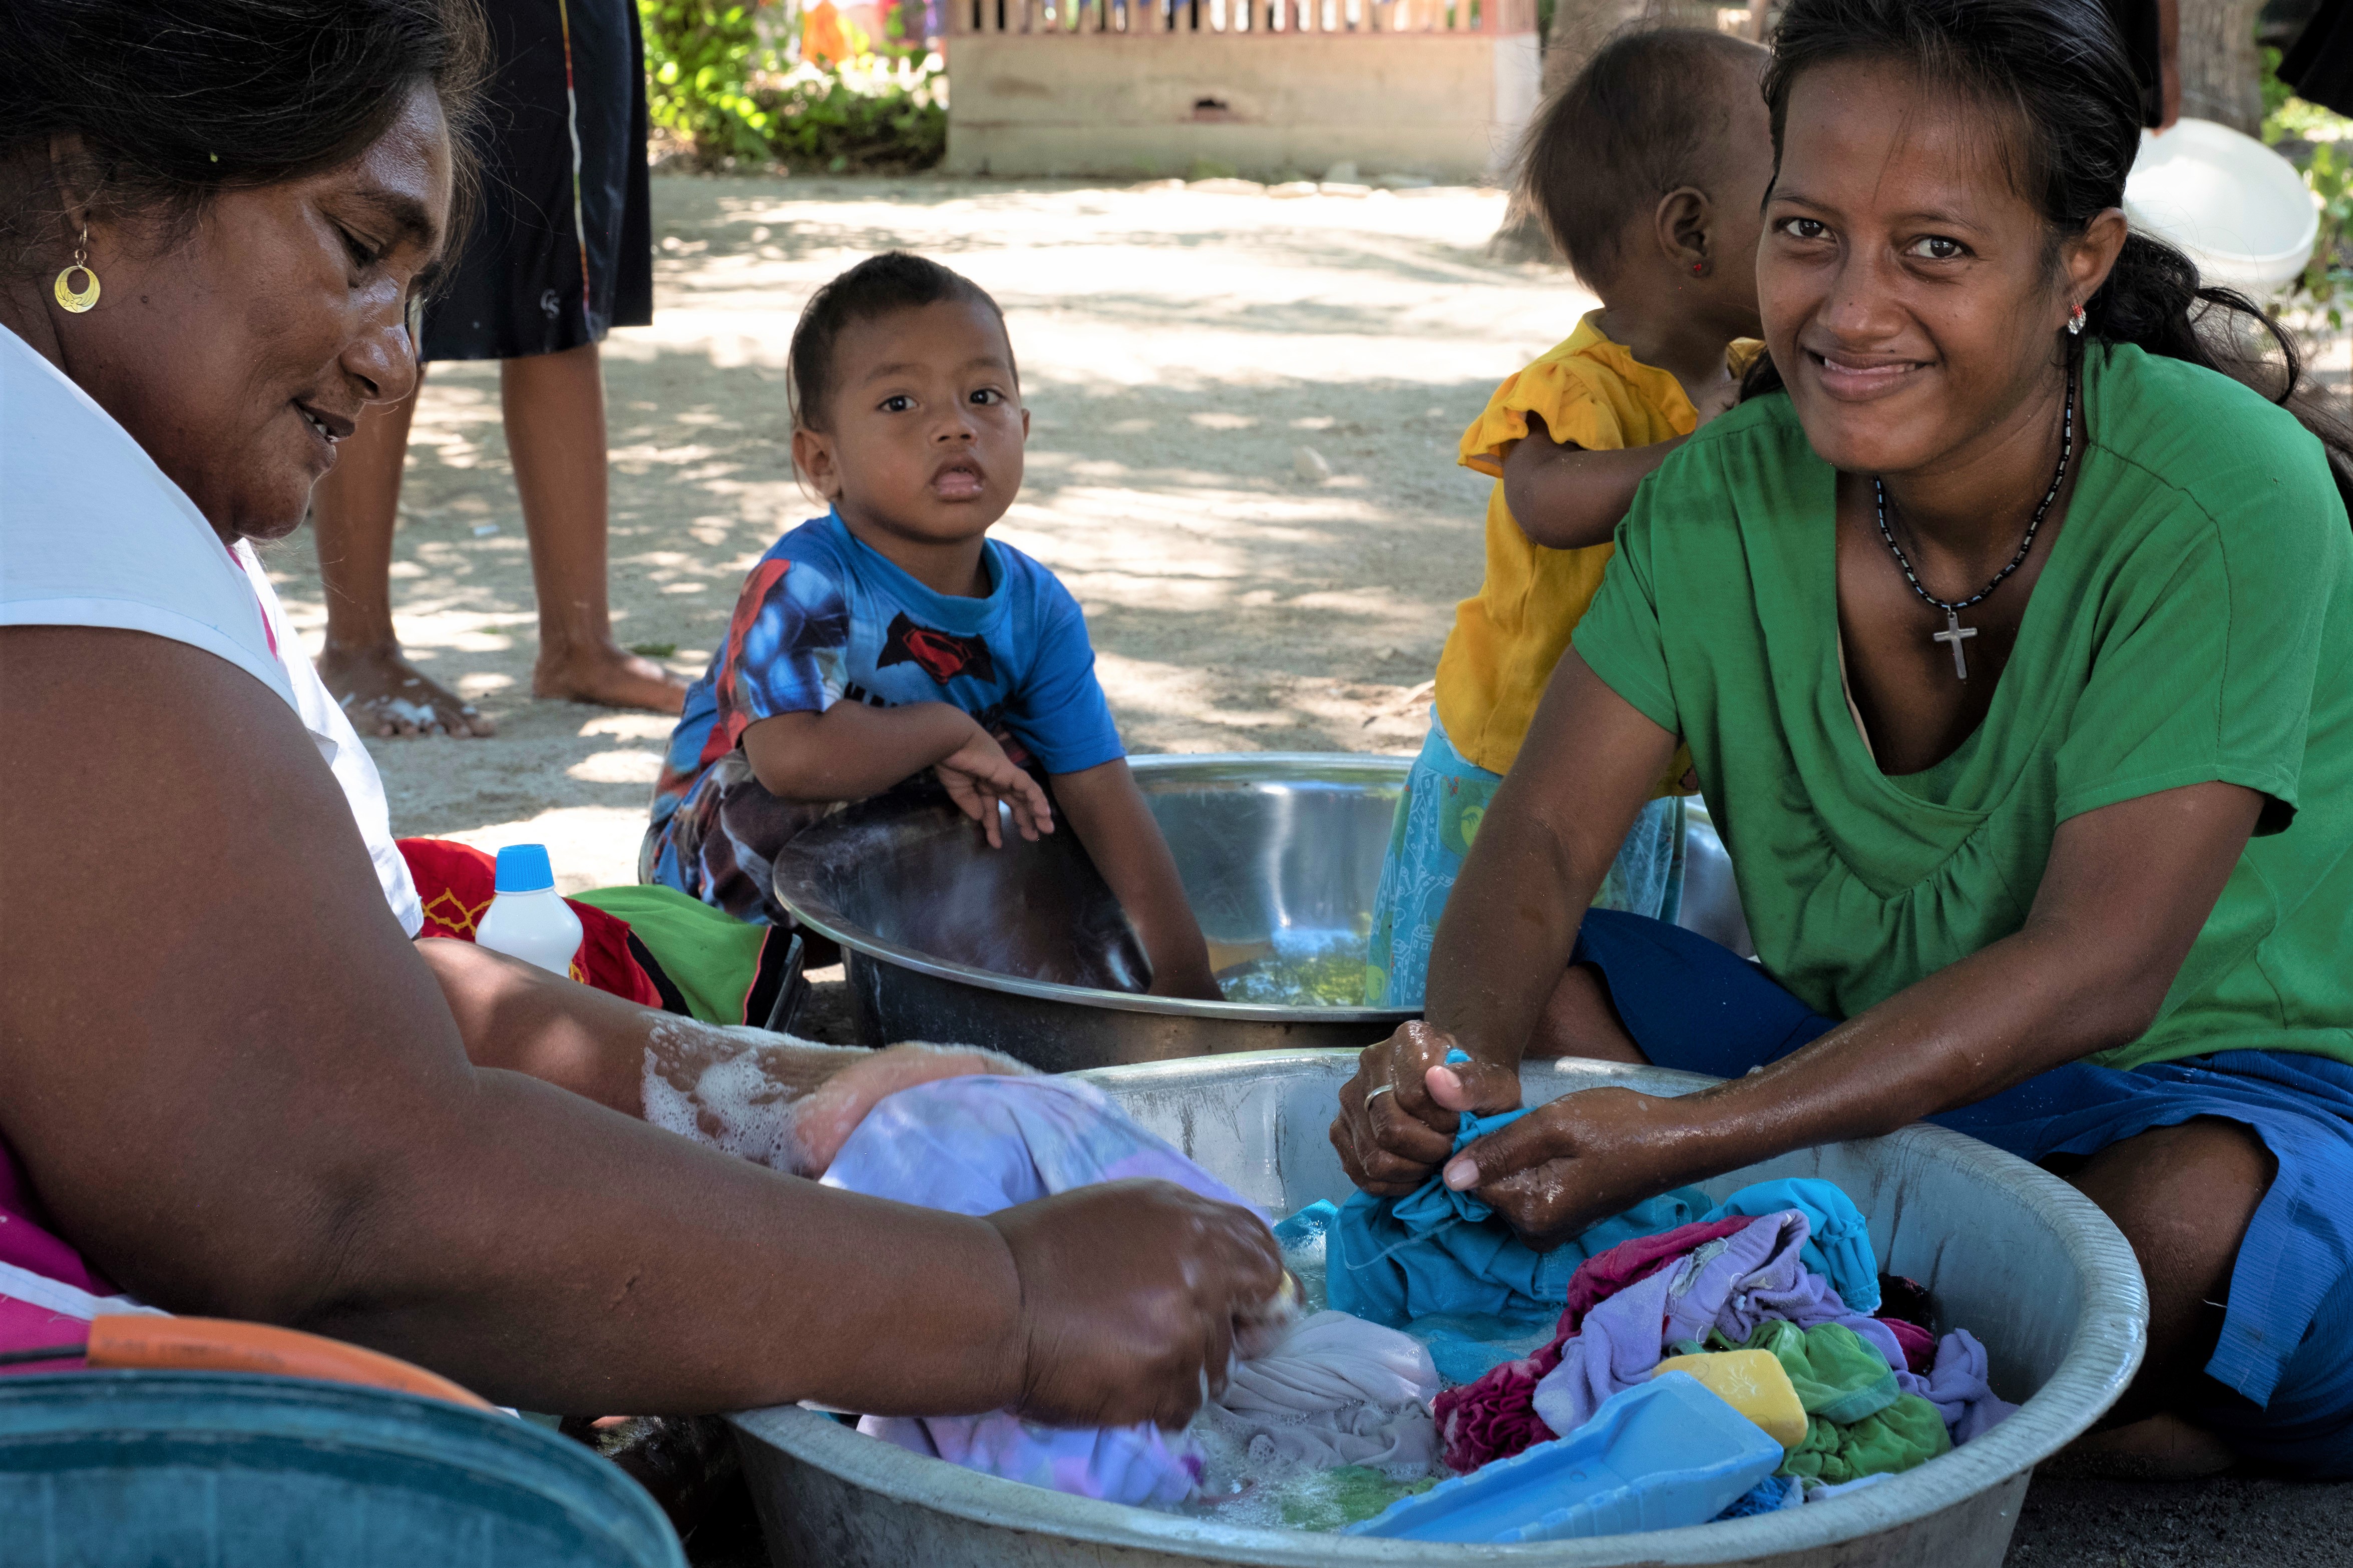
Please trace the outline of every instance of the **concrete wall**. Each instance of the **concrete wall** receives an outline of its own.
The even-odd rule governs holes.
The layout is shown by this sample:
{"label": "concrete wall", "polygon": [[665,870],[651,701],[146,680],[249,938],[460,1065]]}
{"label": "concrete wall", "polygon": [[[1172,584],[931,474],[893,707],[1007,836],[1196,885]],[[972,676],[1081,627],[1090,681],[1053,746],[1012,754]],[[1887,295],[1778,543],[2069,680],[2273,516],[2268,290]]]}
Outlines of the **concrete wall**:
{"label": "concrete wall", "polygon": [[1317,174],[1337,162],[1354,162],[1362,174],[1412,174],[1466,183],[1501,172],[1536,100],[1540,63],[1535,34],[1228,34],[1203,32],[1135,36],[957,35],[947,41],[951,99],[945,168],[955,173],[1024,175],[1184,176],[1205,159],[1260,179],[1286,169]]}

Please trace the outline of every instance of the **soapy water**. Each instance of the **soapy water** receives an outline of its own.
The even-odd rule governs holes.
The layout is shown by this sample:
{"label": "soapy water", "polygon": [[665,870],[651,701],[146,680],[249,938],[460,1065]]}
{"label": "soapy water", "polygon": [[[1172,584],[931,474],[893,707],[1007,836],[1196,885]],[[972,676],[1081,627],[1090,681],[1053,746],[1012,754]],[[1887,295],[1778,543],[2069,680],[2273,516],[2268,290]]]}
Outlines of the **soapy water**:
{"label": "soapy water", "polygon": [[1199,1442],[1206,1461],[1194,1498],[1175,1510],[1180,1515],[1239,1527],[1328,1532],[1376,1516],[1398,1499],[1430,1489],[1442,1478],[1419,1466],[1393,1473],[1356,1466],[1318,1469],[1283,1460],[1271,1453],[1272,1443],[1262,1435],[1247,1447],[1198,1419],[1189,1434]]}
{"label": "soapy water", "polygon": [[1216,973],[1228,1002],[1294,1007],[1364,1007],[1369,931],[1280,927],[1261,942],[1224,950],[1249,955],[1222,968]]}

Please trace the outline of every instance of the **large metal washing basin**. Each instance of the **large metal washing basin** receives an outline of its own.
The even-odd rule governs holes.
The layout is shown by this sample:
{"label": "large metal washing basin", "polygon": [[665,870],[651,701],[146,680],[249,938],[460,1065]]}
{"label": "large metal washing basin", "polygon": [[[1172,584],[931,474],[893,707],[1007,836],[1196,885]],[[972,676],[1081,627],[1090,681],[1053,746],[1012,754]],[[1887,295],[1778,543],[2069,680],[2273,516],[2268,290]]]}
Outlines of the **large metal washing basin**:
{"label": "large metal washing basin", "polygon": [[[1008,829],[1004,848],[990,850],[979,827],[944,802],[884,798],[852,807],[800,834],[776,860],[775,893],[801,923],[841,945],[856,1031],[868,1046],[917,1038],[993,1047],[1053,1071],[1233,1051],[1366,1045],[1416,1013],[1363,1006],[1360,1000],[1372,906],[1407,759],[1349,754],[1240,753],[1136,757],[1130,765],[1173,853],[1229,1001],[1212,1003],[1143,995],[1149,967],[1116,901],[1068,828],[1029,844]],[[1683,924],[1746,951],[1746,930],[1723,851],[1701,813],[1693,825]]]}
{"label": "large metal washing basin", "polygon": [[[1226,1526],[1053,1493],[917,1456],[796,1405],[746,1413],[732,1418],[774,1560],[781,1568],[1188,1568],[1211,1563],[1322,1568],[1363,1564],[1435,1568],[1480,1563],[1585,1568],[1607,1564],[1758,1564],[1789,1568],[1999,1568],[2034,1466],[2086,1428],[2121,1394],[2143,1356],[2148,1302],[2130,1248],[2104,1215],[2067,1184],[1986,1144],[1921,1124],[1890,1136],[1799,1152],[1701,1184],[1717,1197],[1747,1182],[1793,1174],[1837,1181],[1867,1214],[1881,1267],[1926,1283],[1939,1303],[1939,1331],[1966,1325],[1989,1347],[1998,1392],[2024,1405],[2009,1421],[1957,1451],[1856,1494],[1784,1513],[1685,1529],[1531,1546],[1433,1545]],[[1254,1201],[1279,1214],[1350,1191],[1325,1134],[1337,1090],[1354,1067],[1348,1053],[1293,1051],[1114,1068],[1087,1074],[1142,1121]],[[1692,1075],[1588,1062],[1554,1062],[1523,1068],[1527,1103],[1609,1083],[1677,1095],[1713,1081]]]}

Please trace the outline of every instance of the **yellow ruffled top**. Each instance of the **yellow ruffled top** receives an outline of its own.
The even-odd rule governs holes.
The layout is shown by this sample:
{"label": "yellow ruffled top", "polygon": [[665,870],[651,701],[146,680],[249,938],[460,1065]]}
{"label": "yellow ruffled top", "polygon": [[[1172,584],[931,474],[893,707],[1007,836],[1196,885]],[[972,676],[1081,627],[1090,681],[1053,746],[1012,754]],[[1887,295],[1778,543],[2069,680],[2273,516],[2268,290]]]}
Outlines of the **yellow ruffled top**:
{"label": "yellow ruffled top", "polygon": [[[1612,544],[1558,552],[1534,544],[1509,512],[1501,479],[1505,454],[1528,433],[1527,414],[1538,414],[1553,439],[1594,450],[1635,447],[1690,434],[1697,424],[1696,411],[1672,374],[1638,362],[1627,348],[1603,336],[1589,313],[1568,339],[1502,383],[1461,439],[1459,462],[1496,479],[1485,514],[1485,578],[1476,596],[1461,601],[1437,670],[1434,702],[1448,736],[1462,757],[1493,773],[1506,773],[1516,757],[1549,677],[1600,584]],[[1761,344],[1741,339],[1728,352],[1727,362],[1737,374],[1761,350]],[[1690,758],[1681,750],[1657,794],[1677,794]]]}

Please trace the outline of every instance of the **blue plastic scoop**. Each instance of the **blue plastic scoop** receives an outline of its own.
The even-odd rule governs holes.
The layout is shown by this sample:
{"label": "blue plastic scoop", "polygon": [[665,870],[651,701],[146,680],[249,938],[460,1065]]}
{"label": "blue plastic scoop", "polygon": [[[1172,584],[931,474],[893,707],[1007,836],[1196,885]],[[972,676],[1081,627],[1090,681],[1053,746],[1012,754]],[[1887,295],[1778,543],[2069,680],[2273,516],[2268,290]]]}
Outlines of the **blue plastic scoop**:
{"label": "blue plastic scoop", "polygon": [[1376,1518],[1347,1528],[1345,1534],[1454,1543],[1533,1542],[1675,1528],[1709,1521],[1783,1463],[1784,1448],[1725,1401],[1683,1373],[1670,1373],[1622,1391],[1606,1401],[1588,1422],[1572,1433],[1397,1502]]}

